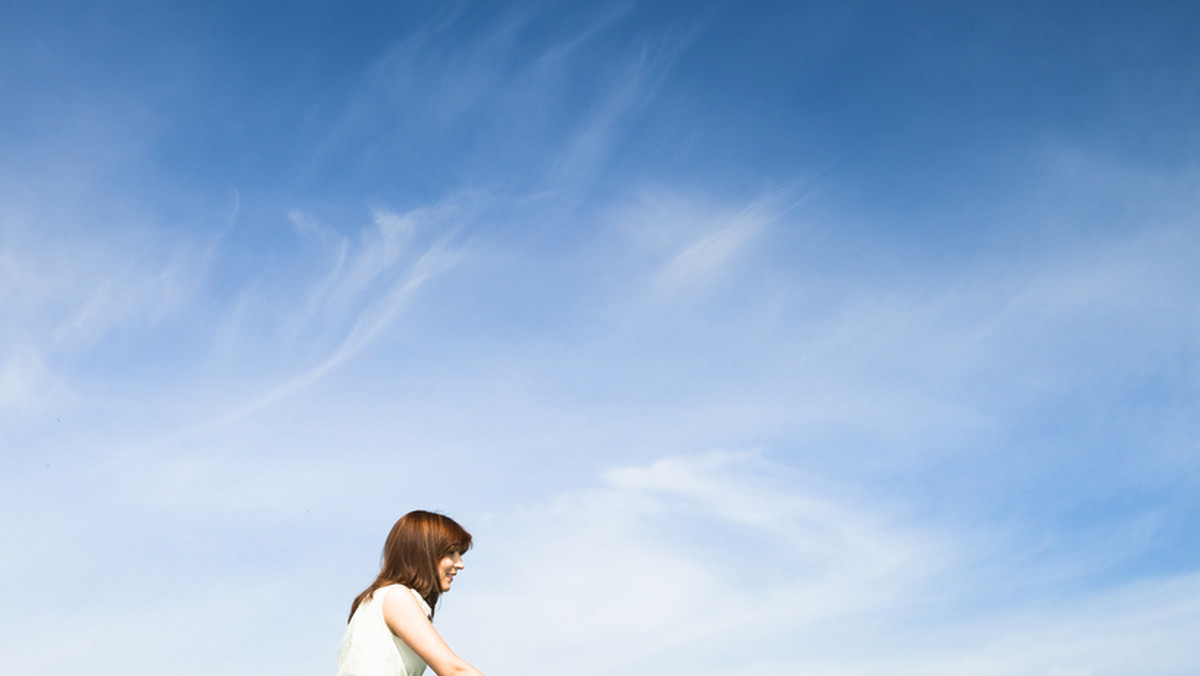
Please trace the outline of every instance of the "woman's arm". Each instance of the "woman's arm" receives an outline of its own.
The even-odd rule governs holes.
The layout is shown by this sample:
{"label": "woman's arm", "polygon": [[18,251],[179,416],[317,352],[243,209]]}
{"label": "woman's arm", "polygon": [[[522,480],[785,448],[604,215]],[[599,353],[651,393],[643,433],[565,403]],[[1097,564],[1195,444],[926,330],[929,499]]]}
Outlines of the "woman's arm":
{"label": "woman's arm", "polygon": [[383,606],[383,615],[386,623],[391,632],[403,640],[419,656],[427,663],[437,676],[484,676],[480,672],[454,653],[436,630],[411,592],[400,593],[394,588],[385,596]]}

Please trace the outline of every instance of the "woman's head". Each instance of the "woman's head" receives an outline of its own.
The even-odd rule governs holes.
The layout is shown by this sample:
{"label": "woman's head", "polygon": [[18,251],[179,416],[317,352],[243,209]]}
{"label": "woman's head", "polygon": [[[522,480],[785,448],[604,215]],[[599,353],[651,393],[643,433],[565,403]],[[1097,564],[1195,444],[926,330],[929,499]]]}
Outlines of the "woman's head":
{"label": "woman's head", "polygon": [[441,593],[448,590],[453,577],[462,566],[461,556],[472,546],[472,536],[452,519],[443,515],[417,509],[402,516],[393,526],[384,545],[380,572],[375,582],[355,600],[351,612],[377,589],[390,584],[401,584],[417,590],[433,609]]}
{"label": "woman's head", "polygon": [[435,599],[443,591],[439,567],[444,558],[465,553],[472,544],[471,535],[457,523],[444,515],[418,510],[402,516],[394,525],[385,543],[381,568],[381,577],[399,582],[415,589],[428,599],[431,593]]}

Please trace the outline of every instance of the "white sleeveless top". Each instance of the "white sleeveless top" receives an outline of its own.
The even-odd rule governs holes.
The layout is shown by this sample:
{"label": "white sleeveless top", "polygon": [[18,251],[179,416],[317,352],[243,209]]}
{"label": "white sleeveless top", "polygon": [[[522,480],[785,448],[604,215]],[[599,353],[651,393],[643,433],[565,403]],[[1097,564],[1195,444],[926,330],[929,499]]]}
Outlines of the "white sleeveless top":
{"label": "white sleeveless top", "polygon": [[397,584],[383,587],[375,591],[370,598],[364,600],[354,612],[344,635],[338,654],[338,676],[420,676],[425,670],[427,665],[403,640],[393,634],[387,626],[383,616],[383,603],[388,593],[410,593],[417,599],[427,616],[431,615],[431,608],[416,590]]}

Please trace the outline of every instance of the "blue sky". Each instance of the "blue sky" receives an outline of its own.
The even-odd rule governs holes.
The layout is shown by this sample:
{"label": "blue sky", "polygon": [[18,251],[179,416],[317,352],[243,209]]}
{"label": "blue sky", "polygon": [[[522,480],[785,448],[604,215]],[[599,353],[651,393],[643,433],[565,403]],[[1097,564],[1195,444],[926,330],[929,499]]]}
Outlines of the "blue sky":
{"label": "blue sky", "polygon": [[487,674],[567,674],[1185,674],[1200,661],[1200,371],[1200,16],[1189,3],[841,3],[602,2],[42,3],[5,8],[0,26],[0,530],[0,651],[14,670],[33,673],[331,674],[350,599],[371,581],[388,526],[413,507],[445,511],[475,533],[476,546],[437,620],[452,645]]}

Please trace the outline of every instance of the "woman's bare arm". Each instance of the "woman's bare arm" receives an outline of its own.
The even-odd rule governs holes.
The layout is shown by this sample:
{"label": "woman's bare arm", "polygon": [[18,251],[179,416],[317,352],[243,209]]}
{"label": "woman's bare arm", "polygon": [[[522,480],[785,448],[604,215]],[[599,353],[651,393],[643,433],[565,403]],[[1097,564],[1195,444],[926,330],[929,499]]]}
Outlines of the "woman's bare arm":
{"label": "woman's bare arm", "polygon": [[437,676],[484,676],[480,672],[454,653],[436,630],[411,592],[400,593],[397,589],[391,589],[384,599],[383,614],[387,627],[425,661]]}

